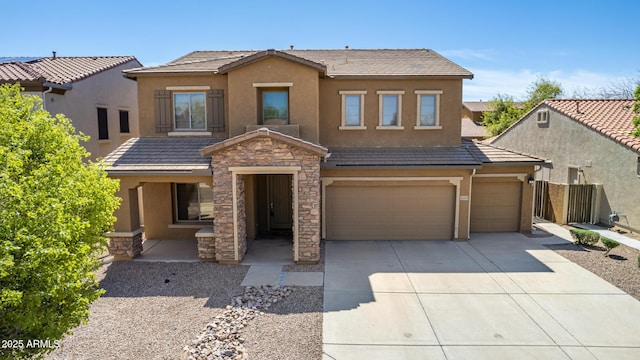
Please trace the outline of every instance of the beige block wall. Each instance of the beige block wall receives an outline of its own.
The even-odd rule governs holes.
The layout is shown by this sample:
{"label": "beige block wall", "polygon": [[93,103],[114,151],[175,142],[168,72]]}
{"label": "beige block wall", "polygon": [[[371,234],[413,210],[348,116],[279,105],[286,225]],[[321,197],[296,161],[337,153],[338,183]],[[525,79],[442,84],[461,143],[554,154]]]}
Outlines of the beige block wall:
{"label": "beige block wall", "polygon": [[246,132],[246,126],[258,124],[259,111],[258,107],[259,89],[253,86],[253,83],[294,83],[289,89],[289,124],[299,125],[300,138],[316,143],[319,141],[319,134],[318,121],[319,117],[318,70],[286,60],[274,57],[270,57],[234,70],[228,73],[229,93],[229,99],[230,137],[237,136]]}
{"label": "beige block wall", "polygon": [[[223,133],[214,133],[212,137],[221,137],[225,138],[228,136],[229,120],[229,115],[227,110],[229,107],[229,97],[227,85],[227,77],[223,75],[213,75],[191,76],[142,76],[137,79],[138,87],[138,101],[140,116],[140,136],[145,137],[160,137],[167,136],[167,133],[157,133],[155,129],[155,109],[154,90],[164,90],[169,86],[209,86],[213,89],[224,89],[225,114],[225,127],[226,131]],[[207,118],[207,123],[211,120]]]}
{"label": "beige block wall", "polygon": [[[336,79],[320,79],[320,142],[323,146],[334,147],[360,147],[457,146],[461,144],[461,122],[462,80],[458,79],[442,80],[408,79],[402,80],[358,80]],[[414,90],[442,90],[440,97],[440,123],[443,129],[437,130],[414,130],[417,120],[417,96]],[[405,130],[376,130],[379,123],[379,96],[376,92],[381,90],[403,90],[401,122]],[[364,122],[367,130],[338,130],[341,123],[342,96],[338,93],[345,90],[366,90],[368,94],[364,95]]]}

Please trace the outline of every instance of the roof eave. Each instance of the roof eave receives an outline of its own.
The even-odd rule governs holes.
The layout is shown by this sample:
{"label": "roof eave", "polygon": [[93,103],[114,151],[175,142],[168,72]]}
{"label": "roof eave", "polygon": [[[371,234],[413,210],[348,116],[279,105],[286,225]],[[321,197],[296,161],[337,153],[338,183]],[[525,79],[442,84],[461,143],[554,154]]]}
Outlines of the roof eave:
{"label": "roof eave", "polygon": [[408,74],[328,74],[327,77],[337,79],[435,79],[433,80],[442,79],[473,79],[473,74],[469,75],[430,75]]}
{"label": "roof eave", "polygon": [[124,170],[120,170],[116,168],[109,167],[105,170],[109,176],[177,176],[212,176],[213,174],[212,169],[191,169],[169,170],[144,170],[140,169],[138,170],[132,169]]}

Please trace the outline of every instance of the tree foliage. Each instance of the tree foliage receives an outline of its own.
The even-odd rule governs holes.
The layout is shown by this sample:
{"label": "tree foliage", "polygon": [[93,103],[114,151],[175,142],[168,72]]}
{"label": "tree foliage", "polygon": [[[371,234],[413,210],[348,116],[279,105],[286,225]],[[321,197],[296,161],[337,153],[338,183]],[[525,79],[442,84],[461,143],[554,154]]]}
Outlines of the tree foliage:
{"label": "tree foliage", "polygon": [[483,112],[483,123],[493,137],[501,133],[526,113],[543,101],[550,98],[555,98],[562,95],[563,91],[560,83],[548,79],[543,77],[540,77],[530,85],[527,91],[527,99],[521,105],[515,102],[512,96],[499,94],[489,101],[489,111]]}
{"label": "tree foliage", "polygon": [[633,118],[633,123],[636,127],[634,131],[632,133],[633,136],[640,138],[640,85],[638,85],[635,90],[634,93],[634,97],[635,101],[633,107],[633,111],[636,115]]}
{"label": "tree foliage", "polygon": [[[20,94],[20,85],[2,85],[0,89],[0,340],[14,340],[15,347],[0,349],[0,358],[16,358],[37,357],[51,350],[53,345],[73,328],[88,319],[90,303],[98,298],[103,291],[98,289],[94,276],[100,263],[96,258],[96,252],[104,248],[106,241],[104,234],[114,223],[113,213],[120,201],[115,195],[119,185],[117,181],[108,178],[101,164],[85,161],[89,154],[79,143],[87,138],[76,134],[70,120],[61,115],[53,117],[43,109],[40,98]],[[50,341],[49,346],[27,348],[30,340]]]}

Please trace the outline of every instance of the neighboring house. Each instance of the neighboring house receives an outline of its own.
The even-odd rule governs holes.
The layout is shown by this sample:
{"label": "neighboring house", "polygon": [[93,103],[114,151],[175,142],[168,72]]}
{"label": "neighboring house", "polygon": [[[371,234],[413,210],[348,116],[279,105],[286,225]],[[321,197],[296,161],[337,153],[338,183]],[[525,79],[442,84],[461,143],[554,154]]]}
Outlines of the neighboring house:
{"label": "neighboring house", "polygon": [[480,101],[466,101],[462,103],[462,117],[465,118],[471,119],[474,123],[479,124],[483,121],[483,112],[490,110],[488,102]]}
{"label": "neighboring house", "polygon": [[[344,240],[468,239],[473,231],[531,231],[532,220],[533,172],[541,160],[461,139],[462,79],[471,79],[473,74],[429,49],[379,50],[197,51],[164,65],[124,71],[127,77],[137,80],[140,111],[140,138],[131,139],[107,157],[109,176],[120,179],[123,202],[116,214],[115,232],[110,233],[110,250],[115,259],[128,259],[140,253],[143,234],[148,239],[197,239],[200,259],[228,263],[240,262],[251,239],[288,235],[292,240],[292,258],[298,263],[318,262],[321,239]],[[139,204],[144,203],[144,228],[139,217]],[[143,202],[138,197],[138,187],[143,188]]]}
{"label": "neighboring house", "polygon": [[89,142],[83,144],[91,154],[91,160],[104,157],[128,139],[139,136],[138,127],[137,83],[124,77],[121,71],[142,66],[135,57],[129,56],[57,57],[54,51],[53,57],[19,58],[0,58],[0,83],[19,83],[25,89],[25,93],[35,95],[40,97],[46,110],[53,114],[63,114],[71,120],[76,130],[90,136]]}
{"label": "neighboring house", "polygon": [[[602,191],[599,202],[594,209],[600,222],[607,224],[611,213],[617,213],[619,218],[617,225],[628,228],[636,232],[640,231],[640,139],[629,134],[634,128],[632,123],[634,99],[600,99],[596,100],[574,99],[551,99],[543,102],[533,109],[499,136],[492,140],[492,144],[504,148],[548,159],[552,166],[541,168],[537,173],[536,178],[555,184],[602,184]],[[558,221],[562,222],[561,216],[556,216]]]}
{"label": "neighboring house", "polygon": [[469,118],[463,117],[461,120],[461,136],[464,138],[481,140],[487,138],[489,134],[485,126],[480,125],[476,123]]}

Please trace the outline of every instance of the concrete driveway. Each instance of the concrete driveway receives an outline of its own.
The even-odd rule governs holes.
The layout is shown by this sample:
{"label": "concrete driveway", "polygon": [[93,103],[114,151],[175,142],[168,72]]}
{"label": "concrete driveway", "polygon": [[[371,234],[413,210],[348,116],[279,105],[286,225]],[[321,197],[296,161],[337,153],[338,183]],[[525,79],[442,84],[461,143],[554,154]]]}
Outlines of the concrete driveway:
{"label": "concrete driveway", "polygon": [[542,246],[542,242],[557,238],[532,239],[516,233],[475,234],[469,242],[435,241],[331,241],[326,242],[323,330],[323,359],[617,359],[640,359],[640,302],[593,274]]}

